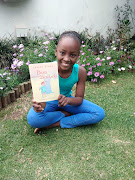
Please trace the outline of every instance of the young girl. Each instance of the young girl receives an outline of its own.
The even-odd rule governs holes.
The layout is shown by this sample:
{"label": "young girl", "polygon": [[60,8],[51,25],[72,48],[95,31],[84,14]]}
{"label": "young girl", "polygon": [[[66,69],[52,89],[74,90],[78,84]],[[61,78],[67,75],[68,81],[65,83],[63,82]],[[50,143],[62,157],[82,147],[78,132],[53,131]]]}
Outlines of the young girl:
{"label": "young girl", "polygon": [[[85,85],[87,74],[85,68],[79,66],[76,62],[80,53],[81,39],[80,35],[74,31],[67,31],[60,35],[57,47],[55,51],[55,54],[57,58],[59,78],[60,94],[57,100],[44,103],[38,103],[32,100],[34,106],[30,110],[27,116],[28,124],[32,127],[36,128],[34,132],[35,133],[47,128],[51,128],[60,126],[62,128],[73,128],[79,126],[88,125],[97,123],[102,120],[105,116],[104,110],[97,105],[89,101],[84,99]],[[72,88],[76,83],[76,88],[75,97],[71,96]]]}

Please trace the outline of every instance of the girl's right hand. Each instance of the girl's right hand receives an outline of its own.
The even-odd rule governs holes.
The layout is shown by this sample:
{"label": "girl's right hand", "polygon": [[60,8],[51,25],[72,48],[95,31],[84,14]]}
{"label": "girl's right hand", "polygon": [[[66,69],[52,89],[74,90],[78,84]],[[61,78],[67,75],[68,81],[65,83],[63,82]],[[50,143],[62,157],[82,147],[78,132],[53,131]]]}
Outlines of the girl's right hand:
{"label": "girl's right hand", "polygon": [[44,103],[39,103],[35,101],[32,99],[33,107],[35,112],[42,112],[44,109],[46,105],[45,101]]}

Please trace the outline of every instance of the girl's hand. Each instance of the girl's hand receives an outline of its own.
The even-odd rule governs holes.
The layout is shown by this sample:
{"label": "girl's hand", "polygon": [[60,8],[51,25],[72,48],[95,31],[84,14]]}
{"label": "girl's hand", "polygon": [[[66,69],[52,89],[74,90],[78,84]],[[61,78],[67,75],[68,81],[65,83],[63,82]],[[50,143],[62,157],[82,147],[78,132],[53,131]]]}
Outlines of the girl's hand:
{"label": "girl's hand", "polygon": [[35,112],[42,112],[44,110],[46,103],[38,103],[32,99],[33,107]]}
{"label": "girl's hand", "polygon": [[62,107],[66,106],[69,102],[69,98],[61,94],[60,94],[58,98],[58,100],[59,106],[63,106]]}

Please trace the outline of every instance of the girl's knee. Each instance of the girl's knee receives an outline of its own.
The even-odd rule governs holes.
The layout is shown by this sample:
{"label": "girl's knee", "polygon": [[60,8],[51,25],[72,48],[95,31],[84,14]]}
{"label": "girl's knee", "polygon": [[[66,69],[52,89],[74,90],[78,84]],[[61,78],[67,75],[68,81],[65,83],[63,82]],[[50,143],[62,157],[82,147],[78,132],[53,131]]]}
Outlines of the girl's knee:
{"label": "girl's knee", "polygon": [[27,121],[30,126],[35,128],[38,127],[39,122],[38,119],[39,119],[37,113],[33,110],[31,108],[27,115]]}
{"label": "girl's knee", "polygon": [[102,121],[105,117],[105,113],[104,109],[100,107],[100,109],[98,113],[99,119],[99,121]]}

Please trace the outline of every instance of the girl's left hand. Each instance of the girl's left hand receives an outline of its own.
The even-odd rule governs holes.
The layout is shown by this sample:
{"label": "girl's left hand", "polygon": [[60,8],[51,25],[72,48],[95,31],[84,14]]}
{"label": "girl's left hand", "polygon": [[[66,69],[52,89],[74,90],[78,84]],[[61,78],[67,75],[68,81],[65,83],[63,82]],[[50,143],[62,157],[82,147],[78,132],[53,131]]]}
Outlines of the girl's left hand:
{"label": "girl's left hand", "polygon": [[58,98],[58,100],[59,106],[63,106],[63,107],[67,105],[69,102],[69,98],[61,94],[60,94]]}

